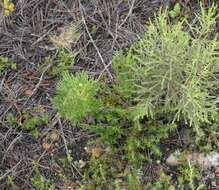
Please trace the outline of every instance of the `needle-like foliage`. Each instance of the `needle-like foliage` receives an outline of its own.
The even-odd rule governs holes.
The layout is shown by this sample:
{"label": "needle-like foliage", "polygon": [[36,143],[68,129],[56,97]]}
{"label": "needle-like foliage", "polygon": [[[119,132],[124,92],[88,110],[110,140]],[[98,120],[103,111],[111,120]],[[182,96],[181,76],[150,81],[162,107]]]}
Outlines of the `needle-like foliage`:
{"label": "needle-like foliage", "polygon": [[57,93],[52,102],[53,102],[54,107],[58,110],[61,116],[73,122],[77,122],[79,121],[89,114],[94,114],[99,107],[99,103],[95,97],[98,89],[98,85],[95,80],[90,80],[85,72],[81,72],[83,73],[76,74],[76,76],[71,75],[67,73],[64,74],[62,79],[59,83],[57,87]]}
{"label": "needle-like foliage", "polygon": [[218,54],[219,43],[216,36],[211,35],[216,23],[218,16],[216,13],[216,6],[213,6],[206,12],[202,6],[200,14],[196,16],[197,22],[194,26],[189,24],[187,20],[178,21],[172,24],[168,20],[168,11],[160,12],[153,22],[151,20],[147,27],[147,31],[139,41],[131,47],[129,52],[125,55],[117,54],[114,59],[113,68],[117,68],[120,63],[120,73],[115,72],[117,76],[115,88],[123,97],[123,93],[131,95],[136,105],[134,113],[136,119],[146,116],[154,118],[160,113],[169,113],[173,114],[172,121],[177,121],[182,119],[197,129],[201,122],[208,122],[216,118],[217,112],[217,101],[218,95],[214,92],[219,86],[219,82],[216,75],[219,62],[219,52]]}
{"label": "needle-like foliage", "polygon": [[[88,165],[84,176],[85,182],[80,189],[139,189],[143,187],[141,180],[142,176],[139,171],[146,161],[151,162],[162,155],[162,147],[160,143],[163,139],[168,137],[170,133],[178,126],[178,121],[182,121],[183,125],[187,124],[193,127],[197,132],[201,132],[201,125],[208,123],[206,126],[211,126],[213,121],[217,118],[218,112],[218,91],[219,87],[218,74],[219,55],[218,51],[219,47],[219,43],[216,36],[213,32],[217,21],[216,6],[213,5],[207,12],[201,7],[200,15],[196,15],[194,22],[190,22],[186,19],[169,22],[170,17],[177,17],[167,11],[161,11],[156,18],[147,25],[147,30],[142,38],[130,47],[129,51],[125,54],[118,52],[113,59],[112,69],[115,77],[112,86],[104,85],[100,88],[97,81],[89,79],[87,75],[83,72],[75,75],[64,74],[63,78],[58,85],[55,97],[53,99],[53,104],[63,118],[67,119],[73,122],[79,122],[79,126],[92,132],[98,135],[96,141],[104,148],[98,158],[93,158]],[[170,180],[166,175],[162,174],[158,182],[144,189],[174,189]],[[124,174],[124,179],[121,183],[117,182],[118,176],[118,172]],[[82,120],[88,115],[92,115],[91,120]]]}

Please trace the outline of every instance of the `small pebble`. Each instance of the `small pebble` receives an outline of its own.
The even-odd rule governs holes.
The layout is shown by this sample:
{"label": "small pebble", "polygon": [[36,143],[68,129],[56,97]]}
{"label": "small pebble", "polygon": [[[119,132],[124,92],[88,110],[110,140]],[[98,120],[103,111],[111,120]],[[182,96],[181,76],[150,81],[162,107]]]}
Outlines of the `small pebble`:
{"label": "small pebble", "polygon": [[74,161],[74,163],[73,161],[74,165],[78,165],[78,161]]}
{"label": "small pebble", "polygon": [[79,167],[82,168],[86,166],[86,162],[82,161],[84,160],[79,160]]}
{"label": "small pebble", "polygon": [[212,181],[211,184],[212,187],[216,187],[217,186],[216,181]]}
{"label": "small pebble", "polygon": [[219,167],[216,167],[215,169],[215,173],[218,174],[219,174]]}

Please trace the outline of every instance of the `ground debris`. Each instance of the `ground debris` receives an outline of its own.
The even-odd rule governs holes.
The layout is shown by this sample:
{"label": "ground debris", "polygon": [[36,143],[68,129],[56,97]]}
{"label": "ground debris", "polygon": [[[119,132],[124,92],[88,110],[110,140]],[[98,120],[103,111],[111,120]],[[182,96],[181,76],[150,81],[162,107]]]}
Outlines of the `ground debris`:
{"label": "ground debris", "polygon": [[185,160],[186,160],[192,163],[197,164],[204,168],[216,167],[219,166],[219,153],[217,152],[211,152],[207,154],[202,153],[198,153],[196,152],[186,155],[186,156],[179,152],[177,152],[172,154],[167,158],[166,163],[171,166],[177,166],[183,164]]}

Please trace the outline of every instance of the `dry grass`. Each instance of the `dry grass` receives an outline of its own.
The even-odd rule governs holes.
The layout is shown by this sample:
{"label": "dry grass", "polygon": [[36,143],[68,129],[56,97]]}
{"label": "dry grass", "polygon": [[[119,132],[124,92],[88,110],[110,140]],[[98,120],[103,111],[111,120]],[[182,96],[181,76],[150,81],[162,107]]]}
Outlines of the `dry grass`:
{"label": "dry grass", "polygon": [[52,35],[50,38],[51,41],[54,45],[56,47],[59,49],[66,49],[70,50],[72,45],[73,44],[77,43],[77,42],[81,36],[80,29],[80,24],[70,23],[67,25],[62,27],[61,29],[61,33],[58,35]]}

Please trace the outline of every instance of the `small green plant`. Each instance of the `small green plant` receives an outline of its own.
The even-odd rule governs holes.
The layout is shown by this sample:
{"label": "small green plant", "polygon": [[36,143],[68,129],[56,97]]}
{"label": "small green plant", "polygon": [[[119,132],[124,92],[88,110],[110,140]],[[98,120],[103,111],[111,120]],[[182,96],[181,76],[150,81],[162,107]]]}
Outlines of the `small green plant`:
{"label": "small green plant", "polygon": [[33,136],[37,137],[39,136],[39,132],[38,127],[46,124],[49,122],[49,116],[45,114],[46,115],[40,116],[35,116],[25,115],[25,119],[21,125],[20,128],[27,131],[31,132]]}
{"label": "small green plant", "polygon": [[[153,122],[148,122],[143,125],[142,124],[140,128],[138,127],[134,127],[127,135],[127,143],[125,147],[126,153],[128,157],[129,162],[133,164],[137,164],[142,163],[139,161],[151,160],[152,155],[153,156],[160,157],[161,155],[162,154],[158,145],[160,143],[161,139],[167,138],[169,134],[172,130],[176,128],[176,125],[166,125]],[[150,154],[149,155],[145,154],[146,152]]]}
{"label": "small green plant", "polygon": [[6,117],[6,120],[8,124],[12,126],[16,126],[18,123],[17,119],[15,115],[11,113],[8,113]]}
{"label": "small green plant", "polygon": [[151,190],[175,190],[175,189],[174,185],[173,185],[170,177],[162,171],[160,171],[159,177],[156,181],[155,183],[149,184],[148,184],[146,189]]}
{"label": "small green plant", "polygon": [[111,125],[104,126],[104,124],[102,125],[93,125],[81,124],[81,127],[85,129],[87,129],[91,132],[93,132],[98,135],[99,135],[100,140],[104,141],[105,144],[109,144],[111,145],[116,144],[123,134],[123,129],[119,126],[109,126]]}
{"label": "small green plant", "polygon": [[31,114],[23,113],[23,120],[21,124],[18,123],[16,116],[11,113],[9,113],[6,118],[7,123],[14,127],[18,126],[19,128],[24,130],[25,131],[31,132],[33,136],[37,137],[39,136],[39,132],[38,127],[39,127],[48,123],[49,121],[49,116],[47,114],[34,116],[29,115]]}
{"label": "small green plant", "polygon": [[[82,185],[81,188],[83,190],[88,190],[86,189],[93,190],[112,189],[113,189],[113,183],[116,178],[118,172],[116,168],[115,160],[109,155],[105,154],[100,157],[101,158],[95,159],[97,158],[92,158],[89,163],[89,169],[86,170],[83,179],[85,180],[85,185]],[[90,181],[90,183],[86,183],[88,181]]]}
{"label": "small green plant", "polygon": [[197,166],[193,165],[190,161],[187,161],[187,163],[183,165],[180,169],[180,174],[178,178],[179,186],[183,188],[187,183],[189,187],[192,190],[201,190],[205,189],[205,187],[204,183],[198,183],[195,181],[197,181],[201,182],[201,175],[200,170]]}
{"label": "small green plant", "polygon": [[51,182],[41,175],[39,169],[35,166],[34,165],[35,170],[35,174],[34,177],[31,178],[31,179],[36,190],[55,190],[55,187]]}
{"label": "small green plant", "polygon": [[[59,51],[58,58],[58,63],[55,65],[53,65],[50,71],[50,74],[53,76],[61,75],[63,74],[71,68],[72,68],[72,67],[74,63],[75,55],[66,51],[67,50],[62,49]],[[48,57],[46,60],[47,64],[51,64],[52,62],[51,58]]]}
{"label": "small green plant", "polygon": [[7,178],[7,182],[8,188],[9,188],[13,190],[19,190],[19,187],[15,184],[13,176],[10,176],[10,174]]}
{"label": "small green plant", "polygon": [[35,190],[54,190],[56,189],[54,185],[50,182],[51,181],[47,179],[43,176],[42,176],[38,167],[38,164],[34,161],[33,163],[34,173],[33,177],[31,179],[32,182]]}
{"label": "small green plant", "polygon": [[131,172],[129,168],[125,173],[125,174],[127,178],[127,189],[132,190],[138,190],[145,189],[146,187],[145,188],[142,182],[142,173],[140,169],[132,169]]}
{"label": "small green plant", "polygon": [[208,124],[204,125],[208,127],[203,128],[203,136],[201,137],[196,137],[195,141],[197,146],[197,149],[201,152],[208,152],[216,150],[219,146],[219,140],[218,142],[219,136],[219,120],[217,119],[218,120],[214,123],[210,125]]}
{"label": "small green plant", "polygon": [[174,10],[169,11],[169,16],[170,14],[171,18],[175,19],[176,17],[180,15],[181,8],[179,3],[176,3],[173,9]]}
{"label": "small green plant", "polygon": [[52,184],[51,185],[49,181],[42,176],[41,175],[37,175],[33,177],[32,180],[34,185],[36,189],[37,190],[55,190],[55,188]]}
{"label": "small green plant", "polygon": [[9,67],[10,68],[13,70],[17,69],[16,68],[16,62],[15,64],[12,60],[11,62],[7,57],[0,56],[0,74],[7,68]]}
{"label": "small green plant", "polygon": [[113,87],[114,91],[123,97],[127,99],[130,99],[135,89],[133,78],[134,78],[134,74],[132,69],[131,66],[133,63],[133,57],[131,52],[129,51],[126,56],[120,51],[118,52],[116,52],[114,58],[113,56],[112,68],[115,74],[115,79]]}
{"label": "small green plant", "polygon": [[57,87],[57,90],[56,95],[53,99],[52,102],[54,106],[59,112],[61,116],[73,122],[78,122],[86,116],[95,113],[99,108],[99,103],[95,96],[96,96],[97,90],[98,90],[98,86],[97,82],[93,80],[88,78],[88,76],[85,72],[81,72],[83,73],[76,74],[76,76],[71,75],[67,73],[64,74],[62,79],[59,83]]}

